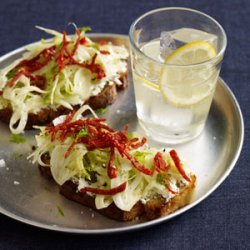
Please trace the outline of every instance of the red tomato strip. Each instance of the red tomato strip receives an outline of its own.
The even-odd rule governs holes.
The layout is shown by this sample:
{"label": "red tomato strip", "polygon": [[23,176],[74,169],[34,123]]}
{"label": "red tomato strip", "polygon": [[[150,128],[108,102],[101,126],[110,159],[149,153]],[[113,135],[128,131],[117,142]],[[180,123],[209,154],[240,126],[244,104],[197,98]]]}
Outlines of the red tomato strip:
{"label": "red tomato strip", "polygon": [[85,37],[80,39],[80,43],[81,45],[85,45],[87,42],[86,38]]}
{"label": "red tomato strip", "polygon": [[132,142],[131,146],[130,144],[131,148],[136,149],[142,146],[146,143],[147,140],[144,136],[141,141],[141,142],[135,143],[133,144]]}
{"label": "red tomato strip", "polygon": [[124,127],[124,133],[127,137],[128,131],[128,125],[127,123]]}
{"label": "red tomato strip", "polygon": [[[80,63],[75,60],[74,56],[80,44],[86,44],[87,42],[85,37],[81,38],[81,33],[79,29],[76,29],[77,38],[73,47],[70,52],[68,45],[74,43],[71,41],[67,41],[67,36],[65,32],[63,32],[63,39],[59,49],[54,45],[41,51],[38,55],[33,58],[29,60],[24,60],[19,63],[15,68],[17,72],[9,82],[9,86],[13,87],[18,79],[23,75],[31,79],[31,85],[34,85],[44,90],[46,82],[46,78],[42,76],[31,74],[47,65],[50,61],[54,60],[58,66],[57,71],[53,77],[54,80],[58,74],[68,65],[77,65],[81,67],[85,68],[91,71],[91,73],[95,74],[96,79],[99,80],[106,76],[106,75],[101,65],[97,64],[96,61],[97,54],[94,54],[90,62],[86,62]],[[105,50],[100,50],[100,53],[106,55],[110,54],[110,52]]]}
{"label": "red tomato strip", "polygon": [[161,153],[159,152],[157,152],[154,158],[154,167],[157,172],[167,172],[169,170],[170,166],[166,164],[165,160],[163,158]]}
{"label": "red tomato strip", "polygon": [[[103,123],[107,120],[104,118],[89,118],[82,120],[72,121],[74,114],[68,114],[64,122],[55,126],[51,125],[46,128],[46,132],[50,134],[51,141],[53,141],[57,138],[58,141],[62,142],[68,137],[74,137],[76,138],[70,146],[65,154],[65,159],[69,155],[72,150],[77,143],[84,143],[88,150],[103,149],[110,148],[110,160],[108,166],[108,176],[111,178],[116,178],[118,170],[114,164],[115,154],[115,148],[119,152],[122,157],[126,157],[137,170],[147,175],[153,175],[153,171],[146,168],[135,159],[129,152],[132,148],[137,148],[141,146],[146,142],[146,138],[143,138],[140,142],[138,138],[134,138],[130,140],[125,133],[127,132],[127,127],[125,127],[125,132],[119,131],[115,131],[107,125]],[[87,135],[82,136],[78,138],[78,134],[84,127],[87,131]]]}
{"label": "red tomato strip", "polygon": [[104,45],[108,44],[108,42],[104,40],[101,40],[99,41],[98,42],[99,45]]}
{"label": "red tomato strip", "polygon": [[97,188],[87,187],[81,189],[80,192],[84,193],[89,192],[94,194],[107,195],[114,195],[118,193],[123,192],[126,188],[127,182],[124,182],[124,183],[114,188],[110,189],[101,189]]}
{"label": "red tomato strip", "polygon": [[152,170],[146,168],[141,164],[133,157],[126,151],[124,151],[124,153],[127,158],[137,170],[147,175],[151,176],[153,175],[153,171],[150,171]]}
{"label": "red tomato strip", "polygon": [[191,182],[191,180],[186,174],[182,166],[182,164],[178,155],[176,151],[174,150],[172,150],[168,153],[170,153],[170,155],[174,162],[176,167],[179,172],[183,177],[185,179],[189,182]]}
{"label": "red tomato strip", "polygon": [[116,166],[114,165],[115,155],[115,151],[113,147],[111,147],[110,153],[110,157],[108,165],[108,175],[110,179],[118,177],[117,176],[117,174],[118,170]]}
{"label": "red tomato strip", "polygon": [[31,73],[38,70],[47,65],[54,55],[55,55],[56,51],[56,45],[55,47],[54,45],[50,47],[45,49],[38,54],[38,55],[33,58],[29,60],[24,60],[20,62],[17,66],[17,68],[25,68],[25,71]]}
{"label": "red tomato strip", "polygon": [[77,143],[78,142],[74,141],[67,150],[65,154],[64,155],[65,158],[67,158],[70,153],[71,152],[73,148]]}
{"label": "red tomato strip", "polygon": [[100,53],[105,55],[109,55],[111,53],[109,51],[105,50],[100,50]]}
{"label": "red tomato strip", "polygon": [[168,184],[166,187],[169,192],[175,195],[179,193],[177,192],[172,190]]}

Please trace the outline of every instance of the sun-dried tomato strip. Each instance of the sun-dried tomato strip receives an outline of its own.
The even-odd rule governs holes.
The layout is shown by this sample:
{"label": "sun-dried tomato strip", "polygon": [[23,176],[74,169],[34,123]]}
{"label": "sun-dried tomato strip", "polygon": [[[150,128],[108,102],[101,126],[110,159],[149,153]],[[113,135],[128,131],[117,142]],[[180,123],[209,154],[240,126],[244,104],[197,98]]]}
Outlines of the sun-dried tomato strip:
{"label": "sun-dried tomato strip", "polygon": [[93,125],[89,124],[85,125],[87,126],[88,133],[92,136],[97,136],[98,135],[98,131],[96,127]]}
{"label": "sun-dried tomato strip", "polygon": [[111,147],[115,147],[121,155],[122,157],[124,154],[124,145],[122,145],[122,143],[118,141],[115,135],[117,134],[115,134],[104,132],[99,135],[101,140],[102,141],[107,143],[107,146]]}
{"label": "sun-dried tomato strip", "polygon": [[66,137],[77,134],[87,123],[87,120],[78,120],[71,122],[72,119],[74,115],[74,113],[72,113],[67,115],[65,121],[62,123],[55,126],[51,125],[47,126],[46,131],[50,133],[51,133],[51,141],[54,141],[56,134],[60,133],[60,135],[58,138],[58,140],[62,142]]}
{"label": "sun-dried tomato strip", "polygon": [[71,61],[68,65],[77,65],[81,67],[85,68],[91,71],[91,73],[96,74],[96,79],[99,80],[106,76],[105,72],[104,71],[101,66],[101,65],[95,63],[96,58],[97,54],[95,54],[92,58],[91,62],[89,63],[84,62],[82,63],[78,62],[73,59]]}
{"label": "sun-dried tomato strip", "polygon": [[89,138],[87,137],[81,137],[77,139],[77,143],[83,143],[88,145],[89,143]]}
{"label": "sun-dried tomato strip", "polygon": [[87,187],[80,189],[80,192],[84,193],[89,192],[94,194],[107,195],[114,195],[118,193],[123,192],[126,188],[127,182],[124,182],[124,183],[114,188],[108,189],[102,189],[90,187]]}
{"label": "sun-dried tomato strip", "polygon": [[59,124],[56,126],[49,126],[45,129],[50,134],[52,142],[57,137],[59,141],[63,142],[67,137],[71,136],[76,137],[77,133],[80,132],[83,126],[87,129],[88,133],[87,137],[76,138],[75,142],[71,144],[65,156],[66,158],[73,148],[75,144],[80,143],[84,143],[88,150],[102,149],[106,148],[110,148],[111,152],[109,164],[108,174],[110,178],[115,178],[117,169],[114,165],[114,150],[116,149],[122,157],[126,157],[137,170],[147,175],[152,175],[154,172],[146,168],[135,159],[128,151],[132,148],[137,148],[141,146],[146,142],[145,138],[140,142],[138,142],[138,139],[134,139],[130,140],[124,132],[120,131],[115,131],[107,125],[103,123],[106,119],[104,118],[88,118],[83,120],[71,121],[73,115],[68,115],[63,123]]}
{"label": "sun-dried tomato strip", "polygon": [[12,79],[9,83],[9,86],[12,87],[14,86],[16,82],[21,76],[21,75],[25,75],[26,77],[30,78],[31,82],[31,85],[34,85],[44,90],[46,81],[45,77],[37,75],[32,75],[32,73],[40,69],[48,64],[52,57],[55,53],[56,46],[52,46],[49,48],[47,48],[40,52],[37,56],[32,59],[28,60],[24,60],[19,63],[16,67],[15,69],[19,69]]}
{"label": "sun-dried tomato strip", "polygon": [[130,159],[130,161],[135,168],[139,171],[147,175],[151,176],[153,175],[153,171],[150,171],[152,170],[146,168],[141,164],[133,157],[126,151],[124,151],[124,154],[129,161]]}
{"label": "sun-dried tomato strip", "polygon": [[[76,29],[77,38],[74,44],[72,51],[70,53],[68,46],[73,41],[67,41],[67,37],[65,32],[63,32],[63,38],[61,46],[59,50],[60,51],[56,51],[57,47],[54,45],[41,51],[38,55],[33,58],[29,60],[24,60],[19,63],[14,69],[18,71],[14,76],[9,82],[9,86],[13,87],[18,79],[23,75],[31,79],[31,84],[40,88],[43,89],[45,88],[46,78],[42,76],[36,75],[32,75],[32,73],[39,70],[45,66],[54,58],[55,62],[56,62],[58,67],[57,71],[53,77],[54,80],[58,74],[67,66],[72,65],[77,65],[84,68],[90,70],[92,74],[95,74],[95,79],[99,80],[105,77],[106,75],[101,65],[96,63],[97,53],[95,53],[90,62],[86,62],[80,63],[73,58],[80,44],[86,44],[87,42],[85,37],[81,38],[81,33],[79,29]],[[110,52],[106,50],[100,50],[100,53],[106,55],[110,54]],[[102,45],[107,44],[107,41],[101,41],[97,44]]]}
{"label": "sun-dried tomato strip", "polygon": [[[56,59],[56,60],[58,64],[58,70],[57,74],[60,73],[63,68],[68,64],[67,59],[70,55],[69,51],[68,51],[67,47],[70,42],[69,41],[68,42],[66,38],[66,34],[67,33],[63,32],[63,39],[61,47],[58,53],[58,55]],[[67,55],[64,54],[66,53]]]}
{"label": "sun-dried tomato strip", "polygon": [[167,172],[169,170],[170,166],[166,164],[166,163],[162,156],[161,152],[157,152],[154,158],[154,167],[157,172]]}
{"label": "sun-dried tomato strip", "polygon": [[106,120],[106,118],[88,118],[85,120],[89,123],[94,122],[105,122]]}
{"label": "sun-dried tomato strip", "polygon": [[169,179],[167,178],[165,178],[165,185],[167,190],[171,193],[175,195],[179,193],[178,192],[173,190],[170,185],[169,183]]}
{"label": "sun-dried tomato strip", "polygon": [[73,118],[76,112],[74,111],[66,115],[66,119],[65,119],[64,123],[69,123]]}
{"label": "sun-dried tomato strip", "polygon": [[108,165],[108,175],[110,179],[118,177],[117,176],[117,174],[118,170],[114,163],[115,159],[115,151],[113,147],[111,147],[110,152],[110,157]]}
{"label": "sun-dried tomato strip", "polygon": [[131,144],[130,147],[134,149],[136,149],[142,146],[146,143],[147,140],[144,136],[141,141],[135,144]]}
{"label": "sun-dried tomato strip", "polygon": [[65,138],[72,136],[76,136],[74,135],[81,131],[82,127],[81,126],[77,126],[67,129],[68,126],[66,125],[64,130],[60,130],[60,134],[58,138],[58,141],[62,142],[66,139]]}
{"label": "sun-dried tomato strip", "polygon": [[[99,80],[106,76],[105,72],[104,71],[101,66],[101,65],[95,63],[97,55],[96,52],[92,58],[90,63],[85,63],[87,62],[81,63],[77,62],[73,57],[76,53],[77,49],[82,42],[80,35],[80,30],[78,29],[76,30],[77,38],[76,42],[71,53],[69,52],[68,47],[67,47],[69,43],[71,43],[66,40],[66,34],[64,31],[63,35],[63,39],[62,46],[59,53],[57,60],[59,68],[58,73],[66,66],[69,65],[77,65],[88,69],[92,72],[90,73],[96,74],[96,79]],[[84,40],[85,44],[86,40]]]}
{"label": "sun-dried tomato strip", "polygon": [[127,123],[124,127],[124,133],[127,137],[128,133],[128,127],[129,127]]}
{"label": "sun-dried tomato strip", "polygon": [[65,130],[62,130],[60,135],[58,139],[58,141],[63,142],[65,139],[67,137],[71,134],[75,134],[75,130],[74,132],[73,129],[69,130],[63,129]]}
{"label": "sun-dried tomato strip", "polygon": [[100,129],[104,129],[110,132],[114,132],[114,129],[113,129],[106,125],[100,122],[104,122],[107,120],[104,118],[97,118],[95,119],[87,119],[86,122],[87,124],[92,125],[99,129],[100,131]]}
{"label": "sun-dried tomato strip", "polygon": [[139,140],[139,138],[135,137],[131,139],[130,142],[133,143],[140,141]]}
{"label": "sun-dried tomato strip", "polygon": [[33,58],[29,60],[24,60],[19,63],[16,68],[25,68],[25,71],[31,73],[38,70],[47,65],[56,52],[56,46],[54,45],[50,47],[45,49],[38,54],[38,55]]}
{"label": "sun-dried tomato strip", "polygon": [[182,166],[182,164],[178,155],[176,151],[174,150],[172,150],[168,153],[170,153],[170,155],[174,162],[176,167],[179,172],[183,177],[183,178],[189,182],[191,182],[191,180],[186,174]]}
{"label": "sun-dried tomato strip", "polygon": [[94,56],[93,56],[90,64],[86,64],[85,67],[89,69],[91,72],[96,74],[97,75],[96,79],[99,80],[106,76],[105,72],[104,71],[100,65],[95,63],[97,55],[95,52]]}
{"label": "sun-dried tomato strip", "polygon": [[101,40],[97,42],[99,45],[104,45],[108,44],[108,41],[105,40]]}
{"label": "sun-dried tomato strip", "polygon": [[10,87],[13,87],[18,79],[23,75],[29,78],[30,79],[30,83],[31,85],[39,87],[40,89],[44,89],[45,87],[46,81],[45,77],[38,75],[33,75],[25,69],[22,69],[15,75],[9,83]]}
{"label": "sun-dried tomato strip", "polygon": [[82,38],[81,38],[79,42],[80,42],[81,45],[85,45],[87,42],[86,38],[84,37]]}
{"label": "sun-dried tomato strip", "polygon": [[[73,119],[75,112],[71,112],[73,113],[68,114],[65,119],[63,123],[57,124],[59,125],[53,126],[52,124],[46,127],[46,131],[51,134],[51,142],[53,142],[56,138],[56,134],[60,131],[65,131],[65,132],[69,131],[68,127],[67,127],[72,119]],[[81,123],[81,125],[83,125],[81,120],[79,120],[78,119],[77,124]],[[64,139],[65,138],[61,138],[60,141],[63,141]],[[71,126],[69,127],[72,127],[72,123]],[[65,136],[66,138],[66,135]]]}
{"label": "sun-dried tomato strip", "polygon": [[45,89],[46,79],[45,77],[38,75],[28,75],[28,76],[25,74],[28,77],[30,78],[30,84],[37,87],[41,89]]}
{"label": "sun-dried tomato strip", "polygon": [[175,195],[179,193],[175,191],[171,189],[172,188],[168,185],[166,185],[167,190],[171,193]]}
{"label": "sun-dried tomato strip", "polygon": [[108,148],[111,146],[110,143],[101,139],[97,138],[92,139],[91,137],[91,139],[89,138],[87,142],[88,146],[87,144],[87,149],[90,151],[97,149],[101,149]]}
{"label": "sun-dried tomato strip", "polygon": [[106,50],[100,50],[100,53],[104,55],[110,55],[110,52]]}
{"label": "sun-dried tomato strip", "polygon": [[67,158],[72,150],[73,150],[74,146],[78,143],[76,141],[72,142],[72,143],[68,149],[67,150],[65,154],[64,155],[65,158]]}

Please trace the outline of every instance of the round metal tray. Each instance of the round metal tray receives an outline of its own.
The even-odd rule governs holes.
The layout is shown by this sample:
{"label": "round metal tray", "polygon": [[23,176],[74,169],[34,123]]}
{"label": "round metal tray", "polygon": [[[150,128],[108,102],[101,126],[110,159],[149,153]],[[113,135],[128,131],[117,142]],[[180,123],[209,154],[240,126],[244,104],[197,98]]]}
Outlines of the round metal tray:
{"label": "round metal tray", "polygon": [[[197,177],[197,185],[193,199],[190,204],[167,216],[150,221],[137,220],[130,222],[120,222],[109,219],[88,208],[68,200],[59,194],[57,185],[41,176],[36,165],[32,165],[26,158],[35,142],[34,137],[36,131],[29,131],[24,134],[28,141],[22,144],[15,144],[10,142],[10,133],[8,127],[4,124],[0,123],[1,134],[0,139],[0,159],[4,159],[6,166],[0,166],[0,181],[1,185],[0,196],[0,212],[14,219],[34,226],[51,230],[74,233],[91,234],[98,234],[118,232],[140,229],[166,221],[192,208],[213,192],[228,176],[235,165],[242,147],[244,135],[244,125],[240,108],[233,94],[224,81],[219,79],[209,116],[203,133],[196,139],[186,144],[175,146],[178,151],[189,163],[190,167]],[[117,129],[121,129],[129,122],[130,131],[136,131],[143,136],[143,132],[137,121],[131,73],[129,71],[129,88],[119,94],[117,101],[113,104],[103,116],[107,117],[109,124]],[[91,34],[92,39],[96,40],[100,39],[110,40],[118,44],[124,44],[129,47],[127,36],[111,34]],[[0,69],[17,58],[24,52],[26,48],[22,47],[0,58]],[[160,147],[168,146],[149,140],[149,145]]]}

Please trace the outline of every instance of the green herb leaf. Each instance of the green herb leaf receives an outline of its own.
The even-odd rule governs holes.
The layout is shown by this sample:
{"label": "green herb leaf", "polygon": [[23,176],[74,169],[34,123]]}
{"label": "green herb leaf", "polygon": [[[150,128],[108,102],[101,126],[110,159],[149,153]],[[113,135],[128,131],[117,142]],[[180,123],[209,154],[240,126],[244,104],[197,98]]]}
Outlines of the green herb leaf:
{"label": "green herb leaf", "polygon": [[135,152],[133,156],[135,157],[137,161],[138,161],[142,164],[146,163],[145,162],[146,155],[147,156],[152,154],[149,152],[142,152],[138,151],[136,152]]}
{"label": "green herb leaf", "polygon": [[77,137],[77,138],[84,137],[88,136],[88,132],[86,128],[84,127],[78,132]]}
{"label": "green herb leaf", "polygon": [[15,153],[14,156],[15,158],[19,158],[23,157],[23,154],[19,153]]}
{"label": "green herb leaf", "polygon": [[81,32],[85,32],[90,31],[92,30],[90,26],[84,26],[86,27],[79,28]]}
{"label": "green herb leaf", "polygon": [[100,48],[98,44],[96,43],[94,43],[90,46],[93,46],[91,47],[97,50],[100,50]]}
{"label": "green herb leaf", "polygon": [[26,142],[26,138],[23,137],[19,135],[15,134],[11,134],[10,138],[10,142],[17,143],[17,144]]}
{"label": "green herb leaf", "polygon": [[58,71],[58,65],[56,65],[51,68],[51,73],[53,77],[54,77],[54,76]]}
{"label": "green herb leaf", "polygon": [[17,72],[16,70],[12,70],[8,72],[6,76],[8,80],[12,79],[14,77]]}
{"label": "green herb leaf", "polygon": [[169,174],[167,173],[158,173],[157,178],[156,176],[156,181],[161,184],[164,185],[165,185],[166,178],[169,178]]}
{"label": "green herb leaf", "polygon": [[164,184],[165,182],[166,176],[164,174],[160,173],[157,175],[156,181],[161,184]]}
{"label": "green herb leaf", "polygon": [[64,216],[64,213],[62,209],[58,206],[57,207],[57,214],[63,216]]}

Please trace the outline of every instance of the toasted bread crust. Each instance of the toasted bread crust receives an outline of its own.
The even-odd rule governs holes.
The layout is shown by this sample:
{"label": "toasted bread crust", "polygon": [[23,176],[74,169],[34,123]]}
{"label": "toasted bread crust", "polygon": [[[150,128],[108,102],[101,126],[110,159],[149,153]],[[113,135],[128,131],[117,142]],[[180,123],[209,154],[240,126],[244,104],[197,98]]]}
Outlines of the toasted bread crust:
{"label": "toasted bread crust", "polygon": [[129,221],[139,216],[143,213],[143,206],[142,204],[138,202],[129,212],[120,210],[113,202],[109,207],[97,210],[95,206],[95,201],[93,197],[85,193],[78,192],[77,189],[77,185],[70,181],[69,181],[60,186],[60,193],[68,199],[74,201],[83,205],[91,208],[108,217],[116,220],[123,221]]}
{"label": "toasted bread crust", "polygon": [[[67,181],[61,186],[59,186],[60,190],[60,193],[68,199],[74,201],[83,205],[89,207],[110,218],[120,221],[129,221],[137,218],[143,215],[145,215],[147,219],[151,220],[157,218],[167,215],[188,204],[191,200],[196,181],[196,177],[193,175],[191,178],[191,182],[186,186],[180,189],[180,193],[168,201],[163,198],[159,196],[153,199],[149,200],[146,204],[142,204],[141,202],[137,202],[132,209],[128,212],[120,209],[113,203],[106,208],[102,209],[96,209],[95,204],[94,198],[86,193],[82,193],[77,190],[77,185],[71,181]],[[41,174],[46,177],[53,179],[49,167],[45,167],[39,166]]]}
{"label": "toasted bread crust", "polygon": [[170,201],[166,202],[166,200],[165,199],[161,197],[157,197],[148,201],[145,205],[144,209],[147,216],[150,220],[167,215],[190,203],[190,202],[192,198],[193,191],[195,187],[196,181],[196,176],[192,175],[194,176],[191,176],[191,181],[188,186],[183,187],[185,188],[180,188],[180,193],[172,198]]}
{"label": "toasted bread crust", "polygon": [[[127,73],[122,74],[119,80],[123,83],[120,85],[115,84],[111,85],[107,85],[97,96],[93,96],[86,100],[84,104],[88,104],[91,108],[96,109],[104,108],[111,104],[116,100],[117,96],[117,92],[124,89],[128,86]],[[57,117],[64,114],[67,114],[73,111],[62,106],[61,106],[55,110],[50,108],[41,109],[37,114],[31,113],[28,116],[28,120],[25,129],[27,130],[32,129],[34,125],[42,126],[48,124]],[[11,107],[7,107],[0,110],[0,121],[9,124],[12,115],[12,111]],[[77,105],[72,108],[75,110],[79,109],[80,105]]]}

